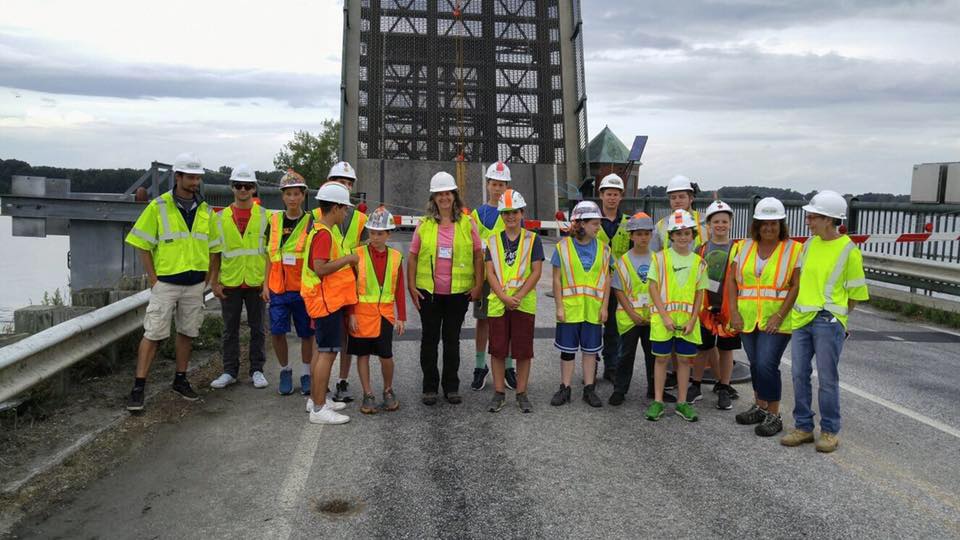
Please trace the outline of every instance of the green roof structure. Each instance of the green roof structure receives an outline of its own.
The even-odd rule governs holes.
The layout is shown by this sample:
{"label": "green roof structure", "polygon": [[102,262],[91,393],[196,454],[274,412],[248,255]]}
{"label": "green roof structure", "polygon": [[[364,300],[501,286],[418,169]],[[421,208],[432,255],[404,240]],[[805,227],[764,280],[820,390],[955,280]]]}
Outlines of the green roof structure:
{"label": "green roof structure", "polygon": [[605,126],[602,131],[589,142],[588,147],[588,159],[591,164],[595,163],[606,164],[624,164],[628,162],[629,150],[613,132],[608,126]]}

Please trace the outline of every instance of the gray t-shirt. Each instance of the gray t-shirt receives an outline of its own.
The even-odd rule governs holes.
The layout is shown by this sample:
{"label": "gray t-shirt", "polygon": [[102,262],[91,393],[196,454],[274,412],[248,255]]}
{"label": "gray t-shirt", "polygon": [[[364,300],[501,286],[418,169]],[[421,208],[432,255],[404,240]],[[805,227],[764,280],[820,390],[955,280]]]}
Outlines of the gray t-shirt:
{"label": "gray t-shirt", "polygon": [[[638,255],[631,250],[627,252],[629,262],[637,272],[643,283],[646,283],[647,277],[652,260],[652,256],[650,253]],[[611,287],[623,291],[625,286],[622,283],[618,272],[613,272]]]}

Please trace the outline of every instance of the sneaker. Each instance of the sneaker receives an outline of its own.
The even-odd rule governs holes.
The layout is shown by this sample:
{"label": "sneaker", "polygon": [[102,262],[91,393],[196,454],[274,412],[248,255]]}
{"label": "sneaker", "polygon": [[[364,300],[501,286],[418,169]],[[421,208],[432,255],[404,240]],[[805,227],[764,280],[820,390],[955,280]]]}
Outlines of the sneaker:
{"label": "sneaker", "polygon": [[126,407],[128,411],[142,411],[144,408],[144,388],[134,388],[131,392],[128,400],[127,407]]}
{"label": "sneaker", "polygon": [[305,396],[309,396],[311,391],[311,377],[309,374],[301,375],[300,380],[301,395]]}
{"label": "sneaker", "polygon": [[735,388],[733,386],[729,385],[725,385],[726,388],[729,393],[731,401],[732,400],[736,400],[740,398],[739,394]]}
{"label": "sneaker", "polygon": [[438,397],[437,393],[433,392],[425,392],[422,396],[422,400],[421,400],[424,405],[431,406],[435,405],[438,401]]}
{"label": "sneaker", "polygon": [[583,390],[583,395],[582,399],[590,406],[596,408],[602,407],[602,401],[596,393],[595,390],[595,385],[586,385]]}
{"label": "sneaker", "polygon": [[716,382],[712,388],[712,391],[715,395],[716,394],[720,391],[719,390],[723,385],[719,381],[717,382]]}
{"label": "sneaker", "polygon": [[677,388],[677,379],[675,373],[668,373],[666,378],[665,385],[665,390],[672,390]]}
{"label": "sneaker", "polygon": [[725,386],[719,389],[718,398],[716,408],[722,410],[728,410],[732,409],[732,403],[731,399],[730,394]]}
{"label": "sneaker", "polygon": [[494,413],[499,412],[503,407],[505,403],[505,393],[495,392],[491,400],[488,410],[489,412]]}
{"label": "sneaker", "polygon": [[382,407],[385,411],[392,412],[398,410],[400,406],[400,404],[394,393],[392,389],[388,389],[383,391],[383,400]]}
{"label": "sneaker", "polygon": [[691,403],[687,402],[688,403],[677,403],[675,410],[676,414],[685,420],[689,422],[694,422],[698,421],[698,415]]}
{"label": "sneaker", "polygon": [[226,373],[222,373],[218,378],[214,380],[210,383],[210,387],[216,389],[222,389],[238,381],[234,376]]}
{"label": "sneaker", "polygon": [[315,424],[335,425],[340,424],[344,424],[350,421],[350,417],[338,413],[328,406],[325,406],[318,411],[316,410],[310,412],[309,422]]}
{"label": "sneaker", "polygon": [[473,380],[471,384],[471,389],[475,391],[481,390],[485,387],[486,383],[487,376],[489,372],[489,367],[485,366],[482,368],[474,368]]}
{"label": "sneaker", "polygon": [[349,402],[353,401],[352,393],[349,388],[349,383],[345,380],[336,383],[334,396],[332,400],[339,402]]}
{"label": "sneaker", "polygon": [[344,402],[337,402],[332,400],[328,396],[325,401],[325,406],[335,411],[339,411],[345,409],[348,405]]}
{"label": "sneaker", "polygon": [[781,416],[778,414],[772,414],[766,413],[762,423],[761,423],[755,427],[755,434],[764,437],[769,437],[781,432],[783,428]]}
{"label": "sneaker", "polygon": [[571,387],[561,384],[559,389],[553,396],[551,400],[551,406],[560,406],[571,401]]}
{"label": "sneaker", "polygon": [[826,453],[830,453],[836,450],[839,444],[839,437],[835,434],[821,431],[820,437],[816,441],[815,447],[818,452]]}
{"label": "sneaker", "polygon": [[517,379],[516,372],[515,368],[510,368],[505,370],[505,384],[510,390],[515,390],[517,386]]}
{"label": "sneaker", "polygon": [[690,384],[688,388],[686,402],[690,404],[695,403],[703,398],[702,393],[699,385]]}
{"label": "sneaker", "polygon": [[172,389],[183,398],[189,401],[197,401],[199,397],[192,388],[190,384],[187,380],[177,381],[175,380],[172,385]]}
{"label": "sneaker", "polygon": [[517,403],[522,413],[529,413],[533,412],[531,404],[527,396],[526,392],[521,393],[517,393],[516,396]]}
{"label": "sneaker", "polygon": [[315,405],[312,399],[308,397],[306,401],[306,412],[309,413],[313,412]]}
{"label": "sneaker", "polygon": [[268,387],[268,382],[263,373],[259,371],[255,371],[252,375],[252,381],[254,387],[260,389]]}
{"label": "sneaker", "polygon": [[735,418],[737,424],[746,425],[758,424],[764,421],[768,413],[755,404],[752,404],[750,408],[747,410],[737,414]]}
{"label": "sneaker", "polygon": [[448,403],[453,404],[462,404],[462,397],[456,392],[451,392],[446,394],[445,392],[444,397]]}
{"label": "sneaker", "polygon": [[806,443],[810,443],[814,442],[814,433],[805,431],[798,429],[793,429],[792,431],[780,439],[781,445],[791,447],[799,446]]}
{"label": "sneaker", "polygon": [[661,419],[664,414],[664,403],[659,401],[654,401],[648,408],[645,413],[645,418],[650,421],[657,421]]}
{"label": "sneaker", "polygon": [[278,393],[281,395],[289,395],[293,393],[292,370],[290,369],[282,369],[280,372],[280,380],[278,388]]}
{"label": "sneaker", "polygon": [[611,395],[608,401],[609,405],[615,406],[619,406],[623,403],[625,399],[625,395],[623,393],[618,391],[614,391]]}
{"label": "sneaker", "polygon": [[376,397],[372,394],[364,394],[362,399],[362,403],[360,408],[360,412],[364,414],[374,414],[378,412],[378,408],[376,402]]}

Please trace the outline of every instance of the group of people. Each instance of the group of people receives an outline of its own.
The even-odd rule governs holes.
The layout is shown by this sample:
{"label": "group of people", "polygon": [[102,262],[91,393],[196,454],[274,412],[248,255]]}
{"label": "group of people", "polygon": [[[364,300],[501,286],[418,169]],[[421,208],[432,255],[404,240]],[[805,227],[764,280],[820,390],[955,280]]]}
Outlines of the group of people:
{"label": "group of people", "polygon": [[[505,405],[507,388],[514,390],[517,407],[526,414],[534,410],[527,393],[533,356],[537,294],[545,257],[541,236],[523,227],[525,198],[511,186],[510,168],[502,161],[490,165],[485,174],[486,202],[468,214],[453,176],[442,171],[431,178],[426,212],[412,235],[404,280],[403,255],[387,245],[396,220],[382,205],[368,215],[355,211],[349,195],[357,175],[347,162],[336,163],[316,196],[318,206],[312,213],[302,210],[308,186],[292,169],[280,180],[284,211],[267,211],[255,201],[256,176],[248,166],[236,167],[230,176],[234,202],[217,214],[198,195],[204,169],[195,157],[185,153],[175,161],[175,188],[150,202],[126,239],[139,250],[152,287],[128,410],[142,410],[146,376],[160,341],[169,337],[172,318],[177,330],[174,390],[188,400],[198,399],[186,378],[192,339],[199,333],[206,282],[221,301],[224,323],[223,372],[210,386],[219,390],[237,382],[239,369],[239,327],[244,307],[250,328],[249,377],[256,388],[269,386],[264,374],[264,313],[269,313],[269,328],[281,369],[278,392],[285,395],[295,392],[286,339],[292,325],[301,341],[300,389],[311,423],[340,424],[350,420],[342,411],[353,398],[349,386],[350,358],[356,356],[362,394],[360,412],[396,411],[400,405],[393,388],[392,335],[404,333],[407,294],[421,317],[422,404],[460,403],[460,331],[472,300],[477,326],[473,390],[482,390],[492,370],[494,391],[487,410],[498,413]],[[577,352],[582,358],[583,400],[593,408],[604,405],[596,390],[598,375],[614,384],[607,403],[617,407],[627,399],[639,345],[644,357],[648,420],[660,421],[669,402],[682,420],[698,421],[694,404],[703,399],[701,383],[707,365],[715,377],[716,408],[728,411],[739,396],[731,381],[734,351],[743,348],[750,364],[754,403],[734,418],[766,438],[782,432],[780,360],[793,337],[794,429],[780,439],[788,447],[816,441],[817,450],[830,453],[839,445],[840,418],[838,366],[850,311],[868,298],[860,251],[838,228],[846,214],[846,199],[833,191],[820,191],[804,208],[810,236],[803,244],[790,238],[784,205],[772,196],[757,202],[746,239],[730,239],[734,210],[719,199],[712,202],[703,216],[693,208],[697,186],[681,175],[670,180],[667,189],[672,212],[656,223],[648,214],[620,212],[624,183],[613,173],[599,183],[600,204],[583,200],[571,211],[569,232],[559,240],[550,260],[556,316],[555,346],[560,352],[560,385],[550,401],[554,407],[570,403]],[[815,438],[811,377],[815,361],[819,380],[820,436]],[[370,355],[379,357],[383,382],[382,396],[374,395],[370,374]],[[340,354],[339,375],[332,397],[328,391],[333,364]]]}

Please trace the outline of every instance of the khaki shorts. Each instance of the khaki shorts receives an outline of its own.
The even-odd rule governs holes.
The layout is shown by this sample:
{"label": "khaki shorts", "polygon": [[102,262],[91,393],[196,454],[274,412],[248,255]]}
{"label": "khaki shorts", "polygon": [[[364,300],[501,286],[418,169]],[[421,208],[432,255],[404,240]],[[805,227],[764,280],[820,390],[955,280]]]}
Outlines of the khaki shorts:
{"label": "khaki shorts", "polygon": [[197,337],[203,320],[204,298],[204,283],[188,286],[171,284],[159,281],[152,288],[144,320],[144,337],[153,341],[160,341],[169,337],[171,332],[171,318],[175,317],[176,327],[178,333],[191,338]]}

